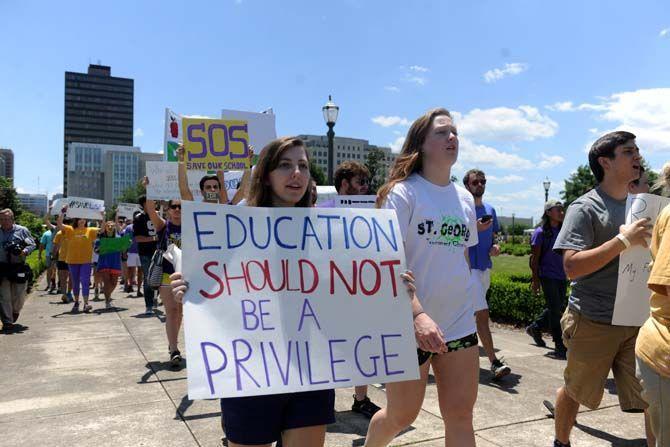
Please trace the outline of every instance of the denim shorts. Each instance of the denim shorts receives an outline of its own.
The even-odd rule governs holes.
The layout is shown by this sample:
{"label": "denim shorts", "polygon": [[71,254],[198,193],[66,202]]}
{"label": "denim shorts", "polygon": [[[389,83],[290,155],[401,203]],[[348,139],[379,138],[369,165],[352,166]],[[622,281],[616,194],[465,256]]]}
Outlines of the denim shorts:
{"label": "denim shorts", "polygon": [[335,421],[334,409],[335,395],[334,390],[319,390],[315,391],[221,399],[221,410],[227,438],[234,443],[251,445],[272,443],[280,439],[283,431],[291,429],[331,424]]}

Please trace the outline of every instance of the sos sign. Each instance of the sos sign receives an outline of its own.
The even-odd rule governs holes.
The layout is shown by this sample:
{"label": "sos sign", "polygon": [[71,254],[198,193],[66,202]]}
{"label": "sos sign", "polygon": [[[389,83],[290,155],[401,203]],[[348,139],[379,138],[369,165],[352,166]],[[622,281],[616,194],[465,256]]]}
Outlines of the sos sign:
{"label": "sos sign", "polygon": [[190,118],[184,117],[182,121],[183,137],[187,166],[188,170],[236,170],[249,168],[249,158],[250,150],[249,146],[248,123],[245,121],[196,118]]}

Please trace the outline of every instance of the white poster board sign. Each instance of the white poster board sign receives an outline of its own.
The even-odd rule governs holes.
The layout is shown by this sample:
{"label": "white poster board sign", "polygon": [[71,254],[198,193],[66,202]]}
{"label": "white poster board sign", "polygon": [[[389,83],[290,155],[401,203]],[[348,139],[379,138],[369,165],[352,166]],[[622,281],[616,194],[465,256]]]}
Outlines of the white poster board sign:
{"label": "white poster board sign", "polygon": [[341,195],[334,197],[334,199],[336,208],[375,208],[376,196],[374,195]]}
{"label": "white poster board sign", "polygon": [[128,219],[132,219],[135,212],[138,211],[142,211],[138,204],[130,203],[118,203],[117,208],[116,214],[120,217],[124,217]]}
{"label": "white poster board sign", "polygon": [[56,216],[60,213],[63,206],[67,205],[68,207],[65,217],[70,218],[79,218],[91,220],[103,220],[104,216],[100,214],[105,212],[104,200],[69,196],[71,197],[57,199],[53,204],[51,214]]}
{"label": "white poster board sign", "polygon": [[[147,187],[147,198],[154,200],[167,200],[180,198],[180,194],[178,180],[178,163],[174,162],[160,161],[146,161],[146,174],[149,179],[149,184]],[[243,171],[228,171],[224,173],[224,187],[226,188],[229,200],[231,200],[236,192],[243,175]],[[200,189],[199,183],[203,176],[210,175],[207,171],[187,171],[187,176],[189,187],[196,201],[202,201],[203,199]]]}
{"label": "white poster board sign", "polygon": [[276,130],[275,115],[270,111],[267,113],[262,113],[224,109],[222,109],[221,118],[227,120],[236,120],[247,121],[248,125],[249,144],[253,146],[255,155],[259,155],[262,149],[271,141],[277,138]]}
{"label": "white poster board sign", "polygon": [[[612,325],[629,326],[642,326],[648,318],[650,313],[649,300],[651,293],[647,286],[650,273],[651,253],[649,249],[639,246],[633,246],[620,254],[619,265],[619,272],[616,297]],[[663,208],[670,203],[670,199],[650,194],[628,195],[626,206],[626,225],[643,218],[649,218],[651,224],[655,224],[658,216]]]}
{"label": "white poster board sign", "polygon": [[404,248],[395,213],[390,210],[356,210],[312,208],[261,208],[182,202],[182,268],[190,287],[184,299],[184,322],[188,369],[188,393],[191,400],[284,393],[410,380],[419,378],[410,301],[400,276],[405,269]]}

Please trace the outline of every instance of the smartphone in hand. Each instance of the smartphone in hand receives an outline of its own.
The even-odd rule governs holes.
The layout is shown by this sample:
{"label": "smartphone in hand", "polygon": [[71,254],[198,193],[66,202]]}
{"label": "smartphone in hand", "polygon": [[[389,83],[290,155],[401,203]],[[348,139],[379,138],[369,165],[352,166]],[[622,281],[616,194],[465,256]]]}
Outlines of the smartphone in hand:
{"label": "smartphone in hand", "polygon": [[483,216],[479,219],[482,224],[483,224],[487,223],[493,219],[493,216],[489,214]]}

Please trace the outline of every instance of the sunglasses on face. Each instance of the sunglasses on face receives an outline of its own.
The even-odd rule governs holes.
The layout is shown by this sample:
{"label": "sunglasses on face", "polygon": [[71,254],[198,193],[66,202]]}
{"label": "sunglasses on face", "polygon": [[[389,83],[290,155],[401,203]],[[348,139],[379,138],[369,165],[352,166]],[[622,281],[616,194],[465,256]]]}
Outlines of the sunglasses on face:
{"label": "sunglasses on face", "polygon": [[169,208],[173,210],[179,209],[180,211],[181,209],[181,205],[170,205]]}
{"label": "sunglasses on face", "polygon": [[478,185],[485,186],[487,182],[487,180],[486,179],[479,179],[472,181],[469,183],[473,186],[480,186]]}

